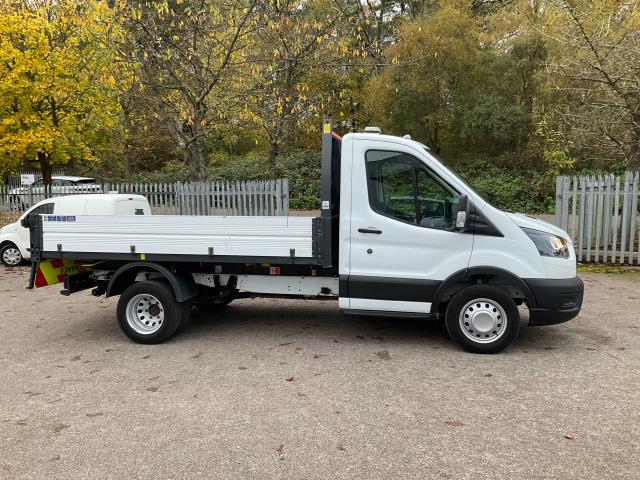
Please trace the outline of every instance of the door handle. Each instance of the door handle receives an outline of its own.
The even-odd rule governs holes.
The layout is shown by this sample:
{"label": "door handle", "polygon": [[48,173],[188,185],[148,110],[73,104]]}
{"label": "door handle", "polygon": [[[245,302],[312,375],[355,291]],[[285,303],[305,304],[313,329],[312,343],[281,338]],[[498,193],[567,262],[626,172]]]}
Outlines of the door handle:
{"label": "door handle", "polygon": [[377,234],[382,234],[382,231],[378,229],[374,228],[358,228],[358,232],[362,233]]}

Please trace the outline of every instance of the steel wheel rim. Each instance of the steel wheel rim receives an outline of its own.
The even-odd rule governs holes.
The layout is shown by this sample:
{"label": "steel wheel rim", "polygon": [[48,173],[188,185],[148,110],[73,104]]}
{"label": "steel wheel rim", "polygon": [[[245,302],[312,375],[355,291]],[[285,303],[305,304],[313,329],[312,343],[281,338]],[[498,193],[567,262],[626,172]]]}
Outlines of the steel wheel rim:
{"label": "steel wheel rim", "polygon": [[503,336],[506,331],[508,320],[507,316],[502,306],[497,302],[493,300],[485,298],[478,298],[468,302],[461,310],[459,317],[459,325],[461,330],[466,337],[476,343],[491,343],[496,341]]}
{"label": "steel wheel rim", "polygon": [[128,303],[126,309],[126,320],[130,327],[136,332],[143,335],[149,335],[155,333],[160,329],[164,321],[164,308],[159,300],[152,295],[146,294],[140,294],[131,298]]}
{"label": "steel wheel rim", "polygon": [[14,266],[18,265],[22,260],[22,255],[17,247],[10,247],[5,249],[2,255],[3,260],[7,265]]}

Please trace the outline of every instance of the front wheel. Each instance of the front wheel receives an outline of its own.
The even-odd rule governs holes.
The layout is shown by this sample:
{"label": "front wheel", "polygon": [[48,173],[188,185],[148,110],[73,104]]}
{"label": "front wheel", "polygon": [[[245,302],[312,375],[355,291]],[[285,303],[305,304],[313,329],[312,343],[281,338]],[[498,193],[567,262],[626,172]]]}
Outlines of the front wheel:
{"label": "front wheel", "polygon": [[5,266],[12,267],[19,266],[23,261],[23,257],[20,251],[16,245],[12,244],[8,244],[0,249],[0,260]]}
{"label": "front wheel", "polygon": [[450,337],[465,349],[475,353],[497,353],[504,349],[517,337],[520,326],[520,316],[516,305],[512,298],[503,291],[495,287],[484,285],[474,285],[465,288],[459,292],[452,298],[447,307],[445,319],[445,324]]}
{"label": "front wheel", "polygon": [[147,344],[157,344],[163,342],[175,334],[178,330],[187,320],[190,314],[191,306],[190,302],[177,303],[172,288],[166,283],[158,281],[147,281],[133,284],[122,294],[118,302],[117,311],[118,322],[121,329],[130,339],[138,343]]}

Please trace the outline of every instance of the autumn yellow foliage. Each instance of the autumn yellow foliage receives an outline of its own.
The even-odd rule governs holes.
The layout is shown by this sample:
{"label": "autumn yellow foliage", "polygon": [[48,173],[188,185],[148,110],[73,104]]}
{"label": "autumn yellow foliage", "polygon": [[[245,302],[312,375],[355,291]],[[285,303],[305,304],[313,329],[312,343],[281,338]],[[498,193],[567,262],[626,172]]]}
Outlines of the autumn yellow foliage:
{"label": "autumn yellow foliage", "polygon": [[96,160],[102,146],[109,142],[110,133],[119,125],[119,108],[112,71],[114,56],[110,43],[118,33],[107,2],[96,2],[69,0],[39,0],[26,2],[3,2],[0,7],[0,174],[16,170],[25,163],[42,170],[46,180],[52,168],[73,161],[79,162]]}

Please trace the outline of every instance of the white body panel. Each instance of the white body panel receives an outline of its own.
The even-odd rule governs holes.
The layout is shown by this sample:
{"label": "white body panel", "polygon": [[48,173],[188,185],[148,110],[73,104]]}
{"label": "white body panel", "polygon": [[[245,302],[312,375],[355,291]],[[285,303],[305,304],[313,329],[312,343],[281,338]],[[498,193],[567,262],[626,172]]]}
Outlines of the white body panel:
{"label": "white body panel", "polygon": [[156,216],[112,217],[108,221],[98,216],[78,216],[72,221],[50,221],[45,215],[43,225],[43,250],[56,251],[60,243],[65,252],[100,253],[131,253],[131,246],[135,246],[136,254],[209,255],[212,246],[214,255],[257,257],[289,257],[291,249],[295,249],[295,257],[312,257],[312,217],[178,216]]}
{"label": "white body panel", "polygon": [[[277,276],[255,275],[237,275],[237,289],[241,292],[245,292],[265,294],[313,296],[338,296],[339,282],[337,278],[329,277],[297,276]],[[207,286],[215,287],[214,274],[194,274],[193,276],[196,283]],[[220,284],[226,285],[230,275],[218,275]]]}
{"label": "white body panel", "polygon": [[548,232],[563,237],[571,244],[571,239],[565,232],[558,228],[545,222],[520,214],[512,214],[501,211],[487,204],[482,211],[496,226],[502,232],[503,237],[475,235],[473,249],[469,266],[474,267],[489,266],[505,270],[521,278],[544,278],[553,279],[572,278],[576,276],[576,261],[574,249],[569,248],[570,258],[560,258],[544,257],[540,255],[534,244],[520,227],[524,227]]}
{"label": "white body panel", "polygon": [[86,195],[73,195],[56,197],[38,202],[24,213],[17,221],[2,228],[0,232],[0,244],[8,240],[16,245],[25,259],[29,259],[30,235],[29,230],[21,225],[21,220],[41,206],[53,204],[53,215],[127,215],[151,215],[151,210],[147,199],[141,195],[111,194],[88,194]]}

